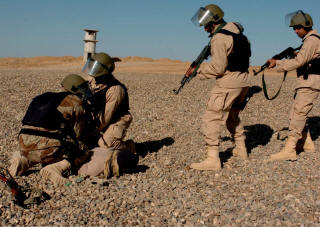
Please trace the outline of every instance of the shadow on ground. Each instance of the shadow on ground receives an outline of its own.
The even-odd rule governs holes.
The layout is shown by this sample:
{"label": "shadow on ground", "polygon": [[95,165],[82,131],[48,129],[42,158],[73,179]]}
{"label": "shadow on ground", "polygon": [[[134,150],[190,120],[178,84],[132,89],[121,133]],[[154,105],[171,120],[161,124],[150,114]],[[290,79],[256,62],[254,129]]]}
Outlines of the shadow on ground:
{"label": "shadow on ground", "polygon": [[171,137],[167,137],[160,140],[156,140],[143,142],[141,143],[136,143],[136,150],[138,155],[142,157],[144,157],[149,153],[157,152],[164,146],[169,146],[173,144],[175,142],[173,138]]}
{"label": "shadow on ground", "polygon": [[[306,123],[306,127],[309,128],[312,140],[315,140],[319,138],[320,134],[320,117],[316,116],[314,117],[308,117]],[[283,141],[284,141],[287,139],[289,132],[289,128],[287,127],[283,127],[281,130],[277,131],[277,139]]]}
{"label": "shadow on ground", "polygon": [[[263,146],[269,143],[274,132],[272,128],[267,125],[263,124],[254,124],[256,125],[244,126],[246,139],[245,141],[247,149],[248,154],[250,154],[252,150],[253,149],[261,145]],[[222,162],[227,162],[230,157],[232,156],[232,152],[233,148],[229,148],[225,151],[220,153],[220,158]],[[230,137],[224,137],[223,136],[222,141],[230,141],[233,139]]]}
{"label": "shadow on ground", "polygon": [[320,134],[320,117],[318,116],[314,116],[316,117],[309,117],[307,120],[307,126],[309,127],[311,136],[313,141],[314,140],[315,140],[319,138]]}

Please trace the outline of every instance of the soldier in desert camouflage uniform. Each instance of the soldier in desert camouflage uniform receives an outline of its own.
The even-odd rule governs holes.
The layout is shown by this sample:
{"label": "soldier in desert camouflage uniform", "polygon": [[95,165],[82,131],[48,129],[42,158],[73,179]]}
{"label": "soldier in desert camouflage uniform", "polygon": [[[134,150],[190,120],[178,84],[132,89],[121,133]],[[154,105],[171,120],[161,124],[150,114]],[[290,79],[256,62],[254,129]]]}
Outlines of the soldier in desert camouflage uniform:
{"label": "soldier in desert camouflage uniform", "polygon": [[268,61],[270,69],[274,67],[279,71],[290,71],[296,69],[297,71],[297,80],[294,98],[290,116],[289,133],[285,146],[281,151],[270,156],[270,161],[281,160],[297,160],[296,150],[297,146],[302,146],[303,151],[311,152],[315,152],[315,147],[310,135],[309,129],[306,126],[306,120],[308,115],[312,109],[314,101],[316,100],[319,95],[320,89],[320,34],[312,28],[313,22],[310,15],[300,10],[287,15],[286,19],[289,25],[302,40],[303,43],[299,51],[293,59],[280,60],[270,59]]}
{"label": "soldier in desert camouflage uniform", "polygon": [[219,156],[219,139],[222,126],[226,126],[235,141],[235,147],[233,150],[233,156],[237,156],[241,159],[247,159],[248,157],[245,141],[245,137],[244,130],[239,117],[240,112],[248,91],[251,77],[248,72],[249,64],[249,59],[251,55],[250,43],[243,34],[243,28],[239,23],[233,22],[225,22],[223,18],[224,13],[220,7],[216,5],[211,4],[199,9],[192,20],[196,24],[204,27],[204,30],[210,34],[211,40],[211,47],[210,51],[211,59],[209,62],[203,62],[197,72],[197,77],[202,80],[216,78],[216,82],[211,92],[203,118],[202,130],[204,134],[206,143],[207,157],[204,161],[197,163],[192,163],[189,167],[199,170],[221,170],[221,162]]}
{"label": "soldier in desert camouflage uniform", "polygon": [[[23,125],[18,137],[20,152],[15,154],[11,160],[9,171],[12,176],[21,175],[34,165],[40,163],[47,166],[39,171],[43,177],[50,178],[59,184],[65,181],[61,173],[71,168],[70,159],[74,160],[77,156],[83,155],[78,142],[85,128],[85,122],[84,111],[81,98],[69,92],[48,92],[34,98],[29,106],[27,111],[22,121]],[[53,169],[57,170],[58,174],[53,174],[49,171]]]}
{"label": "soldier in desert camouflage uniform", "polygon": [[92,118],[93,114],[92,109],[85,105],[86,101],[84,88],[88,88],[88,82],[78,75],[72,74],[65,77],[61,84],[68,92],[54,93],[50,92],[40,95],[33,99],[22,122],[23,126],[18,136],[19,140],[20,152],[11,159],[11,165],[8,170],[12,176],[21,175],[31,167],[36,164],[40,163],[47,166],[41,169],[40,174],[43,178],[51,180],[56,184],[62,184],[66,182],[66,178],[62,177],[62,173],[72,168],[76,174],[79,169],[79,174],[95,176],[103,172],[107,178],[113,175],[119,176],[121,171],[136,166],[139,157],[125,149],[119,150],[99,148],[93,149],[89,151],[88,149],[98,145],[93,143],[91,137],[96,134],[96,125]]}
{"label": "soldier in desert camouflage uniform", "polygon": [[115,68],[115,62],[121,59],[111,57],[105,53],[97,53],[89,58],[84,66],[82,71],[86,73],[90,76],[89,85],[91,91],[95,97],[95,102],[100,103],[97,115],[99,121],[98,130],[101,134],[98,143],[99,147],[118,149],[128,149],[135,153],[135,143],[131,140],[123,141],[127,130],[130,125],[133,117],[129,111],[129,99],[127,89],[124,85],[115,78],[112,73]]}

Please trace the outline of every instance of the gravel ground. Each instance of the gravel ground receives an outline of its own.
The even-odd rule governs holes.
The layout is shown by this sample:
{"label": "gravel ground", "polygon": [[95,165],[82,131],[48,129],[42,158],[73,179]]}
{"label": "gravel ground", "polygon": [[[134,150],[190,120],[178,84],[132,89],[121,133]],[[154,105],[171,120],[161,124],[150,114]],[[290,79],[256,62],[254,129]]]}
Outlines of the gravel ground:
{"label": "gravel ground", "polygon": [[[134,119],[126,138],[135,140],[140,153],[139,167],[132,173],[127,173],[117,178],[104,179],[100,177],[85,178],[82,182],[77,182],[78,176],[70,176],[71,186],[56,187],[41,179],[37,168],[27,176],[17,177],[17,182],[22,185],[28,184],[44,190],[50,195],[51,199],[27,209],[20,208],[10,200],[10,191],[0,182],[0,225],[63,225],[88,225],[133,226],[308,226],[320,226],[320,154],[319,143],[320,127],[319,102],[317,102],[308,120],[317,149],[316,153],[300,153],[296,162],[283,161],[271,163],[265,162],[269,155],[279,151],[283,145],[287,131],[282,129],[288,126],[288,113],[290,108],[295,78],[288,77],[279,97],[271,102],[265,99],[262,92],[256,93],[241,114],[242,121],[245,126],[247,138],[246,143],[250,152],[248,161],[239,160],[230,156],[233,145],[227,130],[222,131],[221,156],[223,168],[220,172],[203,172],[187,169],[190,163],[206,158],[203,138],[200,131],[201,117],[204,111],[209,92],[215,80],[205,82],[194,79],[182,91],[177,97],[171,90],[179,85],[181,75],[119,73],[115,76],[129,88],[131,110]],[[43,92],[60,90],[60,82],[67,72],[55,70],[15,70],[1,69],[0,74],[0,112],[1,116],[0,129],[0,151],[1,165],[7,168],[9,155],[18,149],[17,135],[21,126],[20,122],[32,98]],[[272,93],[277,88],[282,78],[273,76],[266,79]],[[261,87],[261,76],[253,79],[253,85]]]}

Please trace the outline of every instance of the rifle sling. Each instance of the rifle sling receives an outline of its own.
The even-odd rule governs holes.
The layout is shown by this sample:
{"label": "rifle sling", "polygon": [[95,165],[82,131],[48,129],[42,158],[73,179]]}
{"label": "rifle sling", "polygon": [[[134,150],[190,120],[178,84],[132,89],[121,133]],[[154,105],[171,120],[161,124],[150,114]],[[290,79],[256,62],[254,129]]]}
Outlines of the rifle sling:
{"label": "rifle sling", "polygon": [[[285,81],[286,75],[287,77],[287,72],[284,72],[283,79],[280,85],[279,89],[274,96],[270,98],[267,91],[267,86],[264,78],[264,74],[263,72],[262,79],[263,91],[266,99],[268,100],[272,100],[276,98],[279,94],[284,81]],[[314,36],[320,39],[320,36],[316,34],[311,34],[311,36]],[[302,47],[302,45],[300,46],[299,47],[294,49],[296,52],[296,50],[300,50]]]}
{"label": "rifle sling", "polygon": [[274,100],[279,94],[282,86],[286,78],[287,74],[287,72],[284,72],[283,79],[278,90],[274,96],[270,98],[267,91],[267,86],[264,78],[264,74],[263,72],[262,78],[262,82],[264,95],[267,100]]}

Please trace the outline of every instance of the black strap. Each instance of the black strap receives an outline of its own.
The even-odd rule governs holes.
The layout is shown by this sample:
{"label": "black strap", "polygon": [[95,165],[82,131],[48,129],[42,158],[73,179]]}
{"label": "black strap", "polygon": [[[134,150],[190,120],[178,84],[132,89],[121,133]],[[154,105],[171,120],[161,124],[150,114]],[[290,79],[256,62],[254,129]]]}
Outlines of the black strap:
{"label": "black strap", "polygon": [[50,132],[42,131],[31,129],[26,129],[24,128],[20,130],[19,134],[23,134],[39,136],[50,138],[62,141],[63,139],[63,135],[62,137],[61,133],[57,132]]}
{"label": "black strap", "polygon": [[284,72],[283,79],[280,86],[278,90],[274,96],[270,98],[267,91],[267,86],[264,78],[264,74],[263,72],[262,79],[263,91],[266,99],[268,100],[272,100],[276,98],[279,94],[282,86],[286,78],[287,74],[287,72]]}
{"label": "black strap", "polygon": [[320,38],[320,36],[317,34],[312,34],[309,36],[314,36],[318,38],[319,40]]}
{"label": "black strap", "polygon": [[[283,79],[280,86],[278,90],[274,96],[270,98],[267,91],[267,86],[264,78],[264,74],[263,72],[262,79],[263,91],[266,99],[268,100],[272,100],[276,98],[279,94],[281,90],[283,84],[286,78],[287,74],[287,72],[284,72]],[[309,36],[314,36],[320,39],[320,36],[316,34],[312,34]],[[297,48],[293,50],[300,50],[302,47],[302,45]]]}

